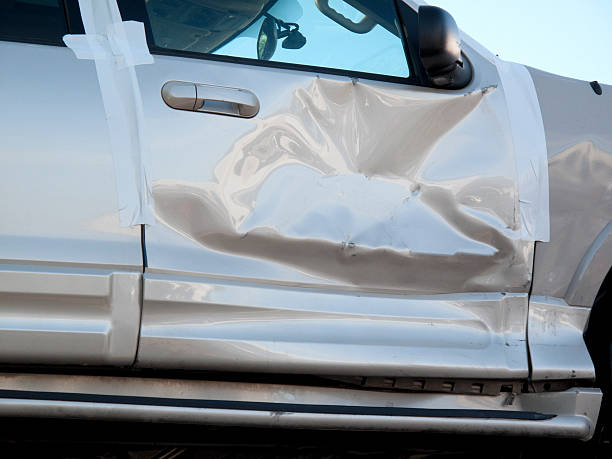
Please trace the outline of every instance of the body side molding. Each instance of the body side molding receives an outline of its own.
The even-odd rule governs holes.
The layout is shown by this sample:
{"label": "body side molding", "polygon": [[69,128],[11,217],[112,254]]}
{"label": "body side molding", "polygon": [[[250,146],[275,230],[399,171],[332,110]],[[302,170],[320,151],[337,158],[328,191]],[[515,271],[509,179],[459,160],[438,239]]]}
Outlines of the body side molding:
{"label": "body side molding", "polygon": [[24,265],[0,265],[0,363],[83,365],[131,365],[135,359],[140,321],[141,273],[108,269],[84,268],[60,266]]}

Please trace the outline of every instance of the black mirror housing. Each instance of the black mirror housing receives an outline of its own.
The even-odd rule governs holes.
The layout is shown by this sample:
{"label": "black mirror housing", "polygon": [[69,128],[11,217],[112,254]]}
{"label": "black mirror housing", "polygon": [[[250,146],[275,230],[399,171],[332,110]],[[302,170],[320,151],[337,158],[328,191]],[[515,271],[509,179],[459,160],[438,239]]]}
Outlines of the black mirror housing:
{"label": "black mirror housing", "polygon": [[453,88],[466,86],[471,78],[471,67],[468,62],[464,66],[464,56],[461,49],[459,29],[452,16],[446,11],[438,7],[426,5],[418,7],[418,27],[419,55],[424,68],[432,84],[437,87]]}

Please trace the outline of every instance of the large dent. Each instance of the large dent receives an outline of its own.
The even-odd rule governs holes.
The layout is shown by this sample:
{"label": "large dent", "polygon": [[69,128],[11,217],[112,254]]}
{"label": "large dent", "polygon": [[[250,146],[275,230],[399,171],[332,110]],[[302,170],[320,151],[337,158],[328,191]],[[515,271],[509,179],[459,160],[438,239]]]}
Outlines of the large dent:
{"label": "large dent", "polygon": [[[473,291],[525,291],[530,281],[531,244],[521,240],[516,173],[503,92],[491,86],[464,94],[440,93],[390,85],[314,77],[307,83],[293,88],[289,105],[263,108],[260,118],[252,120],[253,127],[219,155],[210,181],[192,181],[163,178],[153,183],[157,220],[208,250],[283,265],[313,278],[351,286],[429,293]],[[202,154],[212,154],[203,145]]]}

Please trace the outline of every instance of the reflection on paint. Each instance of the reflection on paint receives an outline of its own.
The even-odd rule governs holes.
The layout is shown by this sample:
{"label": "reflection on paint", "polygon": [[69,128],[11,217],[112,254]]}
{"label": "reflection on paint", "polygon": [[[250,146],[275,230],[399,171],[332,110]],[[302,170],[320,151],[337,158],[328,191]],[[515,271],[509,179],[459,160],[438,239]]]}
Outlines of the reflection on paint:
{"label": "reflection on paint", "polygon": [[220,252],[279,263],[309,275],[359,287],[430,293],[454,291],[523,291],[530,280],[531,244],[520,240],[514,160],[507,119],[502,118],[503,93],[492,88],[463,95],[438,94],[315,77],[307,87],[295,87],[290,105],[274,114],[257,120],[255,129],[239,138],[215,165],[213,182],[191,182],[168,179],[157,180],[153,185],[157,217],[163,223],[205,247]]}

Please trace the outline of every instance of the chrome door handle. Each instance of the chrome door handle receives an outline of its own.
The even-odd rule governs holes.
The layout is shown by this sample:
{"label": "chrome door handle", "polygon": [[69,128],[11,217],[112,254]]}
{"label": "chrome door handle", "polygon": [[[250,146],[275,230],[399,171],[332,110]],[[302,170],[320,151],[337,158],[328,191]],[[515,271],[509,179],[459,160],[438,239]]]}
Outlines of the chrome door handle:
{"label": "chrome door handle", "polygon": [[257,97],[250,91],[243,89],[179,81],[168,81],[163,85],[161,93],[163,101],[171,108],[182,110],[218,114],[247,118],[251,118],[258,114],[260,106]]}
{"label": "chrome door handle", "polygon": [[248,118],[254,117],[259,112],[259,101],[255,95],[249,90],[201,84],[196,84],[196,97],[195,110],[201,112],[215,113]]}

